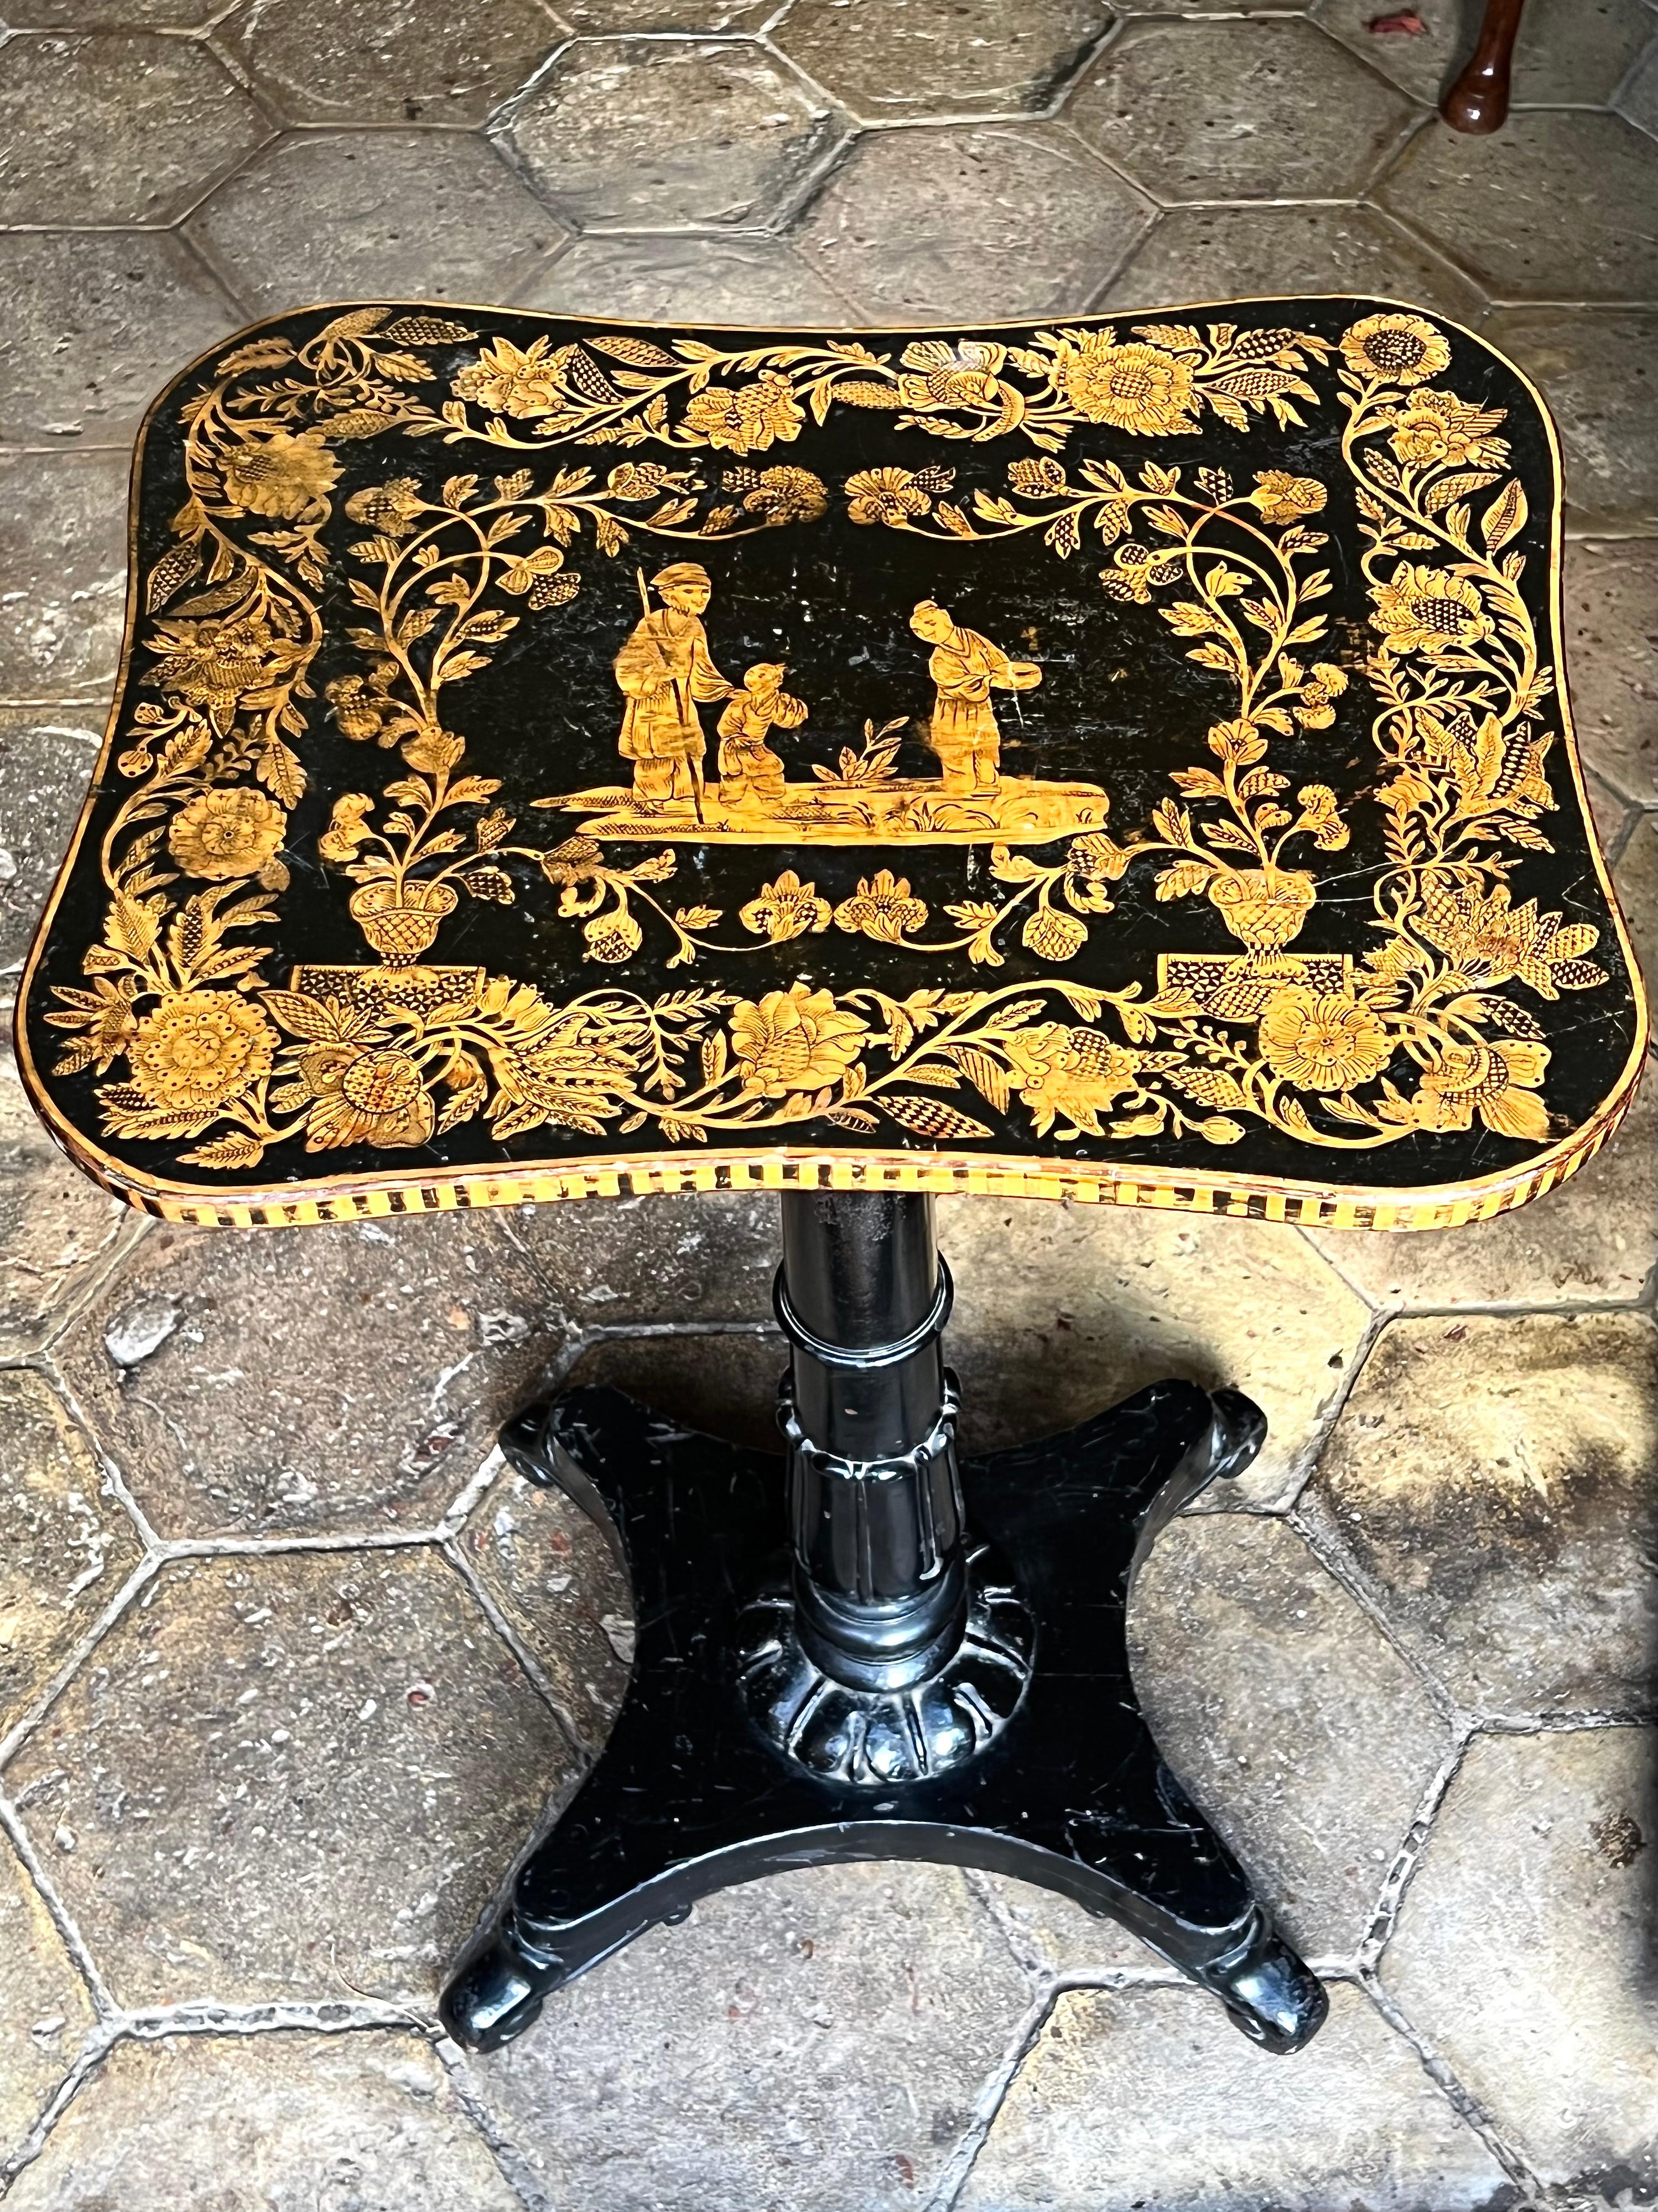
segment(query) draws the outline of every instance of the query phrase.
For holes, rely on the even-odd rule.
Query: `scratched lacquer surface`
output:
[[[1455,1220],[1512,1205],[1570,1171],[1615,1125],[1637,1067],[1645,1018],[1577,775],[1558,652],[1558,459],[1535,392],[1481,339],[1412,309],[1338,298],[1232,303],[1150,318],[904,334],[647,329],[499,311],[385,305],[285,316],[182,374],[151,410],[137,471],[125,670],[94,795],[38,944],[21,1015],[28,1079],[51,1124],[100,1178],[160,1212],[240,1221],[610,1190],[811,1178],[1042,1192],[1398,1226]]]

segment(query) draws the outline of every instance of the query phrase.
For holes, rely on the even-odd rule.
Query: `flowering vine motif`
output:
[[[1286,326],[1069,326],[1011,339],[920,337],[885,353],[852,339],[731,349],[624,332],[486,341],[448,316],[371,308],[337,318],[305,343],[265,337],[227,354],[183,410],[183,502],[145,576],[141,689],[117,763],[125,788],[100,834],[104,926],[47,1019],[65,1034],[59,1074],[92,1072],[110,1136],[177,1142],[181,1162],[244,1170],[271,1147],[411,1149],[477,1118],[498,1146],[542,1127],[683,1146],[802,1121],[863,1135],[890,1125],[930,1144],[1165,1139],[1224,1148],[1256,1126],[1318,1148],[1370,1151],[1417,1133],[1480,1128],[1537,1146],[1551,1135],[1545,1031],[1527,1003],[1601,985],[1594,929],[1518,894],[1522,855],[1546,852],[1558,702],[1521,587],[1527,501],[1498,409],[1459,393],[1445,332],[1406,310],[1364,314],[1334,341]],[[958,492],[957,466],[872,462],[839,484],[846,520],[958,550],[1023,538],[1060,562],[1085,556],[1105,599],[1155,611],[1215,696],[1188,763],[1133,825],[1106,830],[1107,794],[1079,832],[982,844],[990,882],[938,907],[886,865],[835,899],[791,866],[770,872],[735,912],[668,902],[677,840],[624,864],[587,828],[547,846],[523,841],[498,779],[471,772],[450,702],[524,624],[556,618],[581,592],[581,558],[614,559],[634,538],[709,540],[823,523],[837,495],[811,468],[754,458],[796,445],[838,408],[891,415],[895,428],[968,447],[1019,441],[999,475]],[[1367,938],[1348,952],[1297,950],[1353,826],[1331,782],[1286,775],[1272,757],[1352,715],[1357,667],[1329,633],[1326,522],[1335,493],[1357,502],[1371,643],[1365,662],[1385,860],[1368,874]],[[546,888],[597,971],[623,969],[661,928],[673,967],[742,952],[760,961],[750,994],[699,986],[643,995],[615,974],[565,1000],[480,967],[427,964],[463,900],[511,906]],[[342,792],[316,842],[379,964],[266,970],[308,743],[323,732],[395,758],[380,790]],[[1297,471],[1063,456],[1084,425],[1153,441],[1302,423],[1303,406],[1341,410],[1341,484]],[[1063,972],[1143,873],[1157,902],[1208,908],[1234,950],[1163,953],[1151,977],[1108,990]],[[776,947],[848,939],[986,971],[979,988],[846,989],[775,970]],[[518,464],[429,483],[407,469],[341,496],[354,444],[392,436],[470,445]],[[816,771],[818,792],[848,804],[891,784],[899,720]],[[357,666],[314,684],[325,588],[352,602]],[[532,459],[568,442],[633,450],[610,466]],[[338,564],[325,534],[337,508],[357,532]],[[994,981],[1017,949],[1023,981]]]

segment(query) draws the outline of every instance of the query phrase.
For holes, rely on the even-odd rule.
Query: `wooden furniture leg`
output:
[[[1501,129],[1509,112],[1511,61],[1525,0],[1487,0],[1476,49],[1445,96],[1440,111],[1449,126],[1468,135],[1489,135]]]

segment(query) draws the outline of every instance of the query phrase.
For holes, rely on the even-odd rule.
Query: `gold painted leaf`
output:
[[[1493,552],[1498,551],[1524,527],[1529,511],[1526,495],[1518,477],[1512,478],[1498,498],[1485,511],[1480,526],[1486,545]]]

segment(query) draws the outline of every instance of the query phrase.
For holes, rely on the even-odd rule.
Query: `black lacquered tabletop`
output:
[[[1035,325],[890,332],[648,328],[500,310],[380,305],[285,315],[185,371],[150,410],[137,462],[124,675],[93,793],[37,943],[19,1014],[27,1079],[49,1125],[99,1179],[156,1212],[235,1222],[795,1178],[1096,1198],[1385,1226],[1455,1222],[1515,1204],[1570,1173],[1615,1126],[1638,1069],[1645,1015],[1582,794],[1559,664],[1558,453],[1534,389],[1482,339],[1412,307],[1311,297]]]

